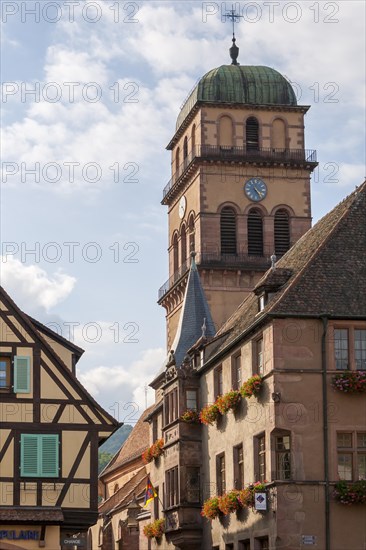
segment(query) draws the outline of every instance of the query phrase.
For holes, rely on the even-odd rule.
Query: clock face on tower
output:
[[[245,193],[248,198],[253,201],[258,202],[262,200],[266,197],[267,193],[267,187],[265,183],[262,179],[258,178],[251,178],[245,183],[244,188]]]
[[[186,202],[186,197],[183,195],[180,200],[179,205],[179,215],[180,219],[184,219],[183,218],[185,214],[187,201]]]

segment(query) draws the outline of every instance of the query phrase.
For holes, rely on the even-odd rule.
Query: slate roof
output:
[[[297,242],[276,264],[276,269],[267,271],[257,285],[255,289],[270,287],[274,280],[283,282],[283,286],[268,303],[262,311],[258,311],[258,297],[253,290],[216,334],[222,338],[213,343],[208,354],[211,358],[221,352],[242,335],[261,322],[270,314],[274,316],[287,314],[312,317],[323,315],[338,318],[362,317],[366,319],[366,181],[339,204],[304,235]],[[275,274],[277,269],[281,271],[278,278]]]
[[[149,445],[149,425],[145,421],[150,412],[154,409],[155,405],[152,405],[143,412],[135,426],[132,430],[120,449],[117,452],[99,476],[100,478],[104,478],[109,474],[113,472],[117,469],[137,458],[141,458],[141,454]]]
[[[204,292],[194,258],[192,258],[191,266],[182,307],[177,330],[173,343],[171,347],[174,353],[177,367],[181,365],[187,352],[197,341],[202,334],[202,327],[205,321],[206,326],[205,337],[211,337],[215,335],[216,331],[211,314]]]
[[[174,352],[175,365],[178,369],[181,366],[188,351],[199,339],[204,334],[202,329],[204,322],[206,326],[205,333],[205,337],[210,338],[214,336],[216,331],[202,285],[193,254],[186,288],[176,334],[170,349]],[[167,366],[170,362],[170,353],[167,358],[151,385],[163,374]]]

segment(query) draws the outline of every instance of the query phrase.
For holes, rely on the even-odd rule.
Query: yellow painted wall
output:
[[[0,466],[0,471],[2,476],[7,477],[12,477],[14,474],[14,462],[13,458],[14,444],[14,440],[12,440],[8,448],[1,461]],[[9,434],[10,434],[10,430],[0,430],[0,449],[2,449]]]
[[[67,477],[83,442],[84,442],[87,432],[81,431],[64,431],[62,437],[62,477]],[[82,475],[82,477],[88,477],[89,473],[89,466],[85,466],[85,471]],[[85,454],[89,457],[89,449],[88,447]]]
[[[50,346],[61,359],[70,370],[72,370],[72,352],[62,345],[53,339],[48,335],[46,335],[40,331],[43,337],[47,342]]]

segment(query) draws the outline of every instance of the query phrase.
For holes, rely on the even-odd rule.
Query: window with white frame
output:
[[[337,438],[336,442],[337,446],[337,471],[339,479],[348,481],[357,480],[366,480],[366,432],[355,431],[353,432],[337,432]]]

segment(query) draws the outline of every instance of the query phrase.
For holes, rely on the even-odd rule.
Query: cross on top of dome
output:
[[[237,60],[239,53],[239,49],[236,45],[235,30],[235,23],[240,21],[240,19],[244,17],[243,16],[239,14],[238,15],[234,9],[234,6],[231,7],[233,8],[226,13],[224,15],[225,20],[229,19],[232,23],[233,31],[233,36],[232,40],[233,44],[229,50],[231,59],[232,59],[232,65],[237,65],[239,64]]]

